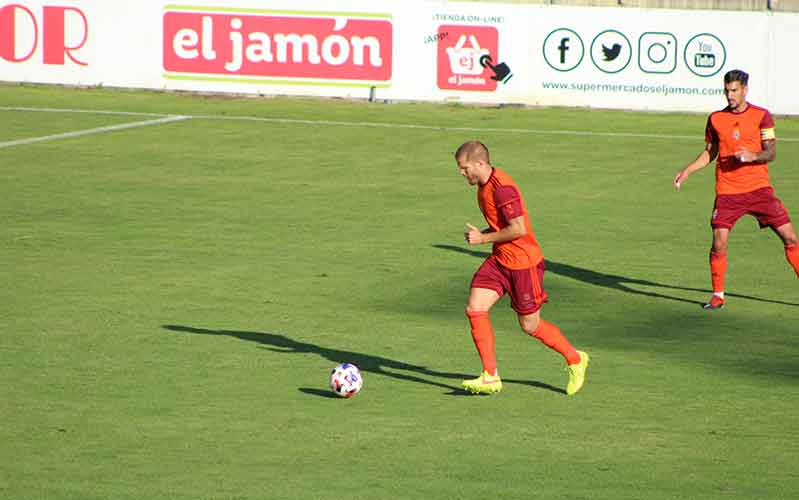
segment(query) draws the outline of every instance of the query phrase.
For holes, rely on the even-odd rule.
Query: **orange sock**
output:
[[[727,267],[727,253],[718,253],[712,250],[711,249],[709,258],[711,274],[711,279],[713,291],[715,293],[719,293],[724,291],[724,280]]]
[[[567,364],[571,365],[579,363],[581,359],[579,355],[557,326],[542,319],[541,319],[537,328],[532,335],[550,348],[561,354],[566,360]]]
[[[791,245],[789,246],[785,246],[785,252],[786,258],[793,268],[799,278],[799,245]]]
[[[492,375],[496,375],[495,341],[494,332],[490,322],[488,312],[484,311],[466,311],[471,327],[471,331],[472,337],[482,362],[483,370]]]

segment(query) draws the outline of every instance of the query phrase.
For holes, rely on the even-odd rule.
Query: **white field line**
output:
[[[136,112],[114,111],[83,109],[55,108],[27,107],[0,107],[0,110],[5,111],[47,112],[52,113],[78,113],[104,115],[132,116],[153,117],[159,117],[174,116],[168,114],[148,113]]]
[[[585,136],[628,138],[677,139],[696,140],[698,136],[690,136],[655,134],[603,132],[566,130],[556,130],[516,128],[464,127],[454,127],[384,122],[356,122],[321,120],[312,120],[281,118],[271,118],[243,116],[195,115],[190,116],[197,119],[220,120],[247,121],[290,124],[320,125],[331,126],[402,129],[410,129],[450,132],[518,133],[523,134],[548,135]]]
[[[134,122],[122,124],[75,131],[57,134],[9,141],[4,142],[0,142],[0,149],[10,147],[54,140],[79,137],[83,136],[110,132],[162,124],[179,121],[186,120],[190,118],[189,116],[167,116],[158,119]]]
[[[647,133],[608,132],[542,129],[520,128],[461,127],[454,127],[384,122],[356,122],[321,120],[313,120],[282,118],[272,118],[245,116],[197,115],[188,115],[195,119],[245,121],[292,124],[320,125],[354,127],[379,128],[412,129],[438,131],[455,131],[501,133],[512,133],[544,135],[588,136],[601,137],[663,139],[690,140],[698,142],[703,140],[703,134],[693,135],[678,135]],[[789,142],[799,142],[799,138],[789,138],[779,137],[778,141]]]
[[[247,116],[210,115],[180,115],[184,119],[219,120],[224,121],[242,121],[289,124],[331,126],[340,127],[371,128],[406,129],[454,132],[514,133],[521,134],[592,137],[631,138],[702,141],[702,134],[692,135],[680,135],[653,133],[608,132],[568,130],[521,128],[461,127],[455,127],[385,122],[358,122],[280,118],[274,118]],[[105,110],[73,109],[22,107],[0,107],[0,111],[20,111],[43,112],[78,113],[116,115],[175,117],[176,115]],[[799,138],[778,137],[778,141],[785,142],[799,142]]]

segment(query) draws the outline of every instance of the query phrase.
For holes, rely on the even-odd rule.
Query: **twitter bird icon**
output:
[[[620,43],[616,43],[611,47],[609,48],[603,44],[602,46],[602,50],[604,57],[604,61],[612,61],[616,59],[619,55],[622,47]]]

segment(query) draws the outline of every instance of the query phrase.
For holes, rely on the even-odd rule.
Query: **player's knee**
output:
[[[714,229],[713,234],[711,250],[718,253],[726,253],[728,245],[728,237],[729,231],[721,229]]]
[[[470,318],[476,316],[487,315],[488,311],[482,308],[477,307],[470,304],[465,307],[465,315]]]
[[[539,325],[540,321],[538,317],[530,318],[521,319],[519,323],[522,330],[527,334],[531,336],[535,336],[537,330]]]

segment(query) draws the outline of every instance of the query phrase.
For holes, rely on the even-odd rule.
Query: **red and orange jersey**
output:
[[[716,194],[735,194],[749,192],[765,187],[771,186],[768,171],[768,163],[740,163],[734,155],[738,150],[745,149],[752,152],[763,151],[763,141],[775,139],[774,122],[768,110],[748,103],[747,109],[737,114],[727,108],[713,113],[709,116],[706,128],[706,143],[718,143],[719,152],[716,164]]]
[[[497,232],[508,225],[508,221],[523,215],[527,232],[523,237],[506,242],[493,244],[493,254],[504,267],[511,269],[521,269],[534,267],[540,263],[543,258],[542,252],[539,246],[532,229],[528,212],[518,187],[510,176],[497,168],[493,168],[492,173],[487,182],[479,187],[477,191],[478,204],[490,228]]]

